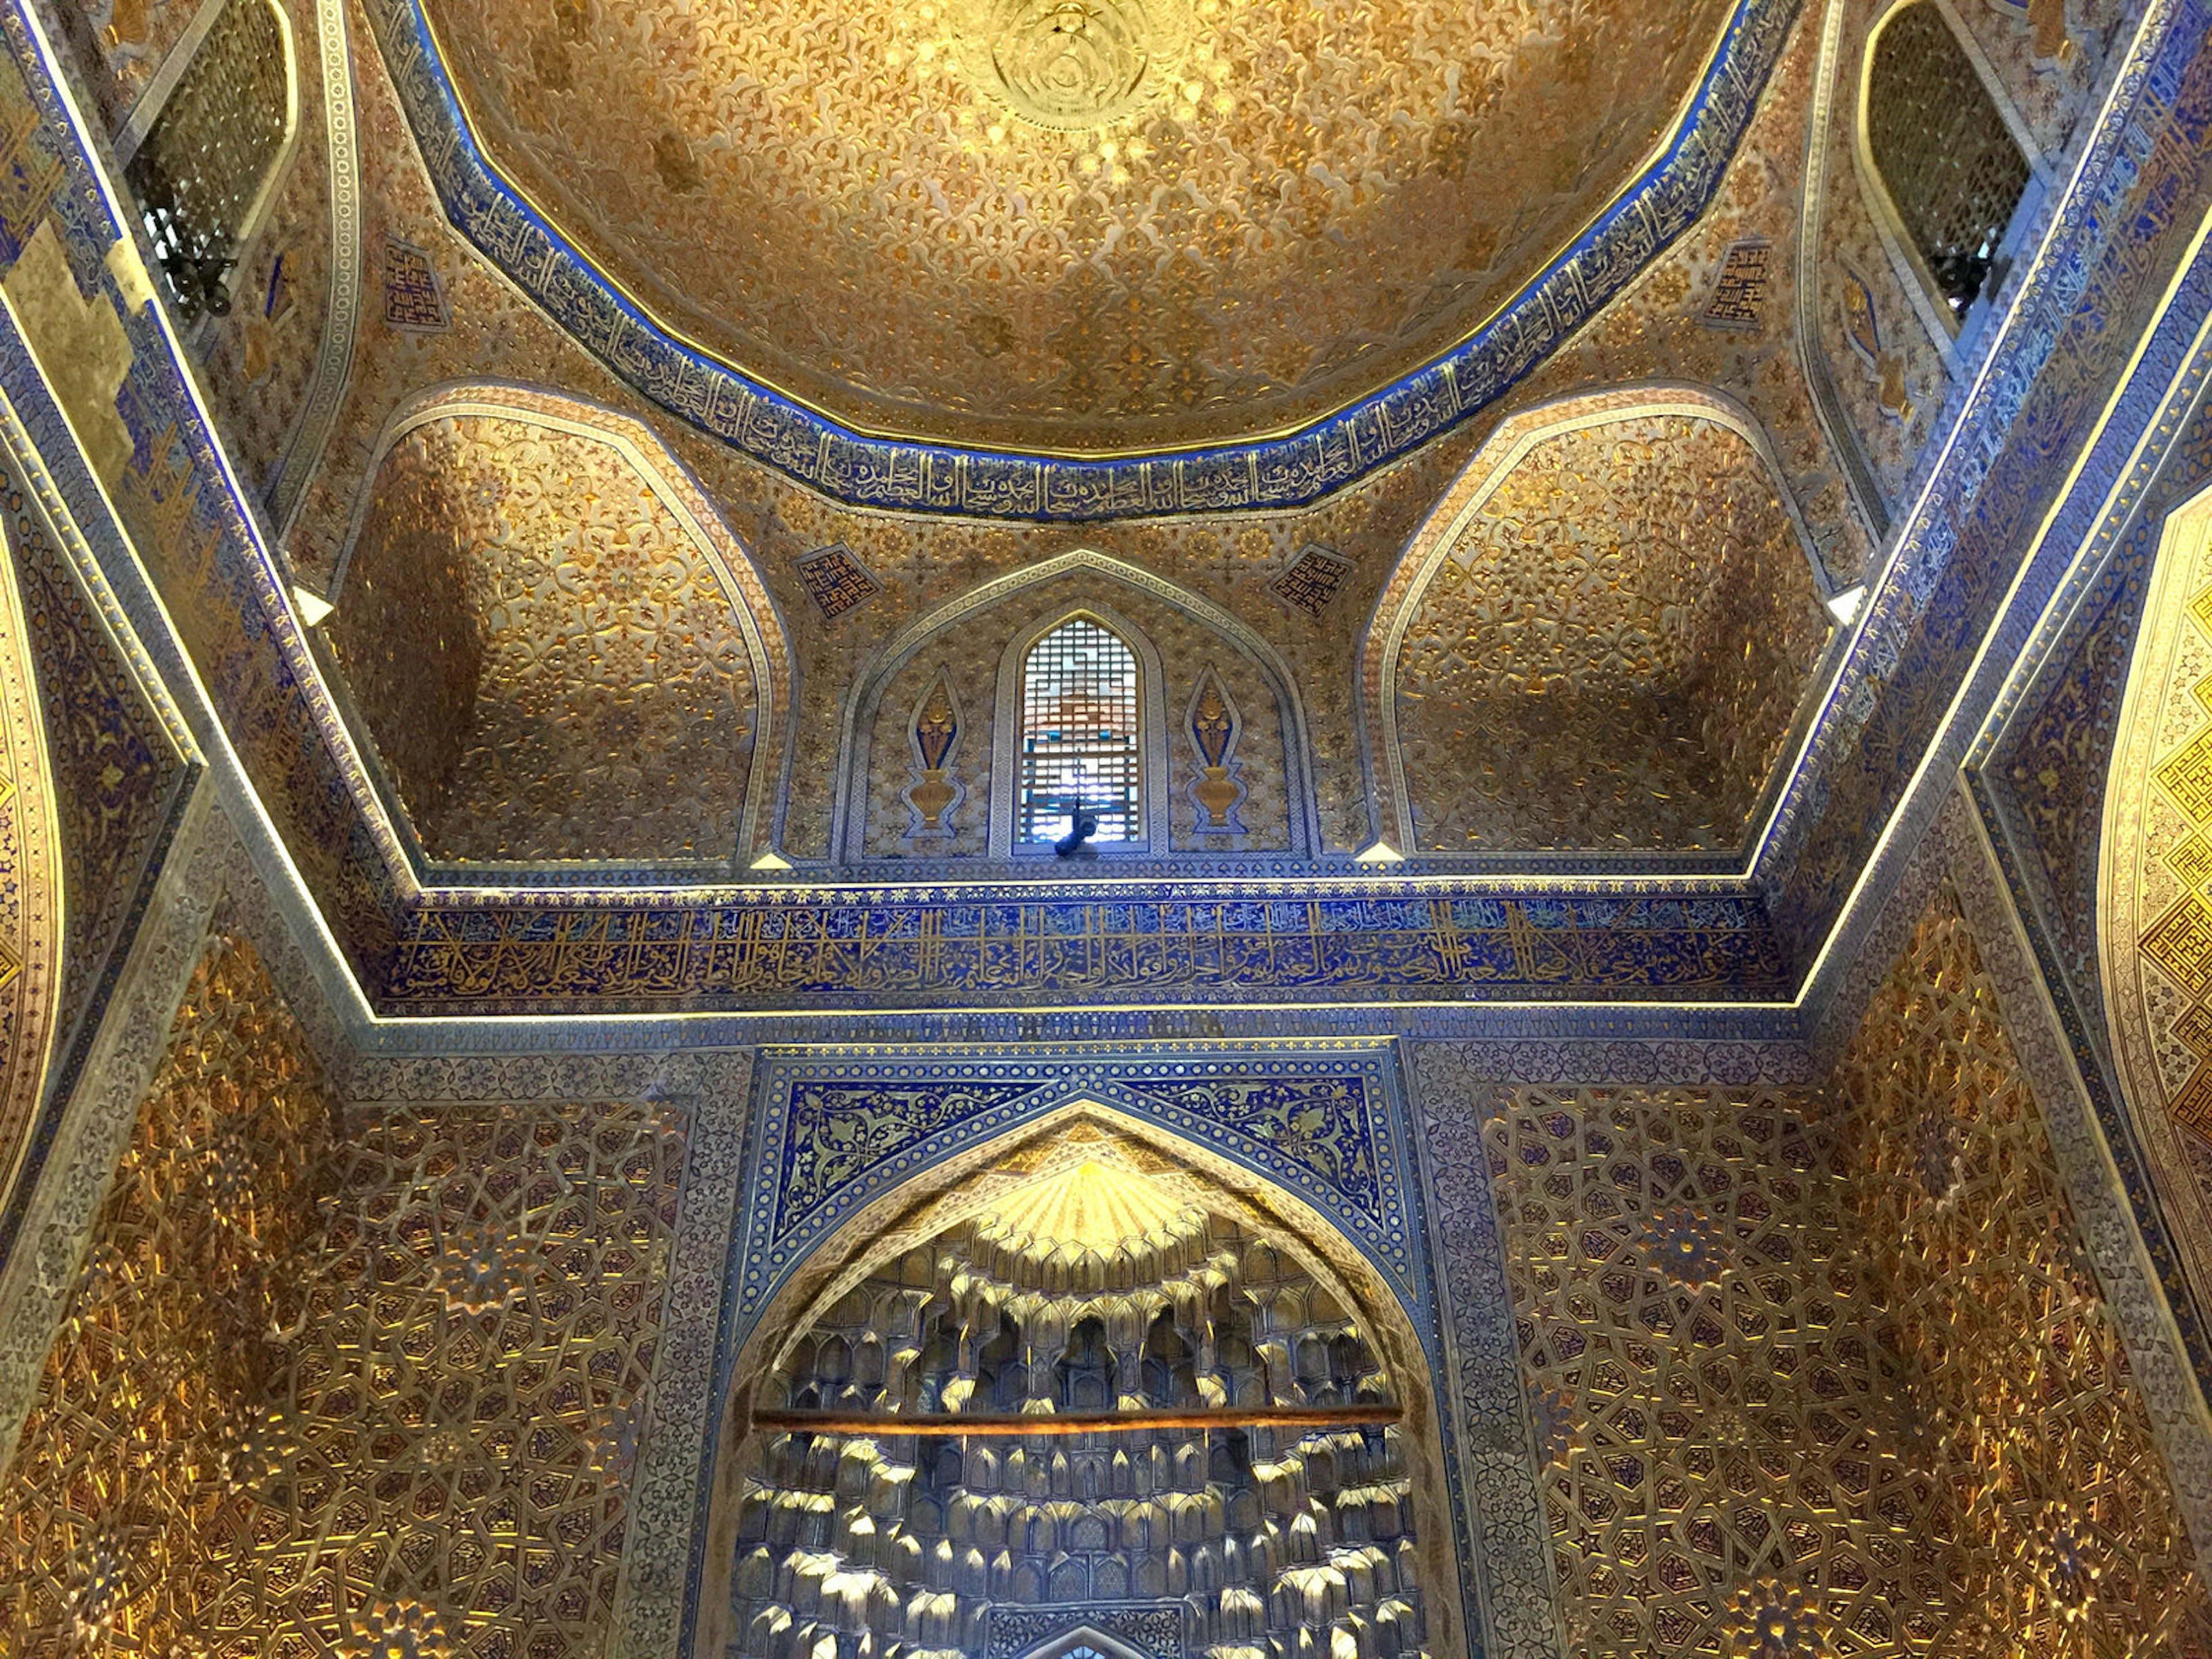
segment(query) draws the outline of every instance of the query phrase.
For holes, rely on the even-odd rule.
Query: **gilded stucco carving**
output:
[[[685,1134],[681,1114],[653,1103],[371,1104],[339,1111],[252,945],[217,935],[202,961],[94,1237],[0,1505],[0,1626],[10,1654],[328,1654],[348,1659],[508,1654],[596,1659],[606,1650],[669,1261]]]
[[[56,793],[21,588],[11,562],[0,573],[0,1200],[6,1200],[28,1149],[64,1012],[64,981],[62,808]],[[78,896],[89,911],[98,907],[94,895]],[[81,811],[71,812],[70,829],[81,827]]]
[[[2193,1652],[2208,1638],[2206,1595],[2117,1331],[2100,1299],[2041,1127],[1954,908],[1930,913],[1872,1011],[1830,1103],[1811,1091],[1498,1088],[1487,1101],[1486,1136],[1540,1446],[1568,1651],[1590,1656],[1705,1652],[1744,1659],[2144,1655]]]
[[[1417,845],[1421,850],[1735,848],[1781,751],[1828,630],[1805,549],[1765,463],[1747,438],[1719,421],[1686,410],[1596,418],[1536,439],[1453,523],[1448,549],[1405,602],[1410,611],[1379,644],[1396,653],[1385,675]]]
[[[64,899],[51,1098],[70,1084],[130,947],[180,810],[191,770],[88,591],[12,479],[0,483],[0,511],[5,511],[9,561],[19,593],[29,660],[35,665],[48,767],[52,778],[59,891]],[[11,864],[28,870],[20,848]],[[0,1240],[13,1224],[0,1221]]]
[[[486,412],[437,418],[402,435],[380,468],[328,633],[358,705],[429,855],[446,860],[718,859],[736,848],[761,713],[754,665],[733,611],[742,605],[699,538],[616,447],[597,436]]]
[[[859,425],[1031,447],[1153,447],[1255,431],[1321,414],[1436,356],[1517,289],[1639,168],[1703,72],[1729,9],[1713,1],[1599,20],[1571,7],[1316,4],[1290,12],[1249,0],[933,0],[931,4],[666,4],[647,0],[543,11],[434,1],[428,11],[471,117],[497,165],[678,333]]]
[[[753,550],[792,634],[802,700],[783,848],[795,858],[826,854],[840,699],[877,644],[903,622],[976,583],[1085,544],[1143,566],[1234,611],[1282,651],[1308,700],[1322,844],[1355,851],[1370,836],[1350,665],[1378,587],[1415,527],[1491,428],[1480,421],[1310,508],[1291,514],[1103,525],[1084,530],[847,510],[672,422],[663,434]],[[1580,386],[1656,377],[1725,386],[1760,416],[1824,557],[1839,580],[1862,567],[1868,549],[1806,398],[1787,327],[1722,332],[1698,320],[1729,246],[1747,235],[1766,235],[1778,249],[1770,319],[1789,316],[1803,115],[1818,40],[1808,35],[1786,53],[1740,156],[1709,214],[1618,301],[1536,372],[1502,409],[1540,402]],[[619,409],[637,407],[638,398],[519,296],[447,225],[416,162],[380,58],[359,64],[371,245],[392,233],[429,252],[454,323],[447,332],[425,335],[386,328],[372,311],[348,409],[291,542],[290,553],[311,585],[325,583],[340,555],[362,473],[374,466],[391,413],[424,385],[479,374],[569,387]],[[883,586],[865,605],[827,624],[793,568],[806,554],[842,542]],[[1266,590],[1310,544],[1337,552],[1350,568],[1321,616],[1310,621]]]
[[[254,1611],[215,1557],[248,1517],[247,1483],[265,1475],[274,1425],[263,1403],[286,1358],[272,1331],[298,1320],[303,1306],[296,1257],[315,1231],[319,1166],[334,1127],[332,1104],[309,1049],[250,943],[217,934],[204,949],[97,1222],[0,1500],[0,1632],[9,1651],[23,1656],[213,1650],[219,1629],[252,1630]]]
[[[1711,1653],[1748,1659],[1940,1654],[1944,1565],[1938,1555],[1941,1482],[1908,1459],[1863,1274],[1851,1261],[1843,1183],[1821,1143],[1813,1094],[1770,1091],[1499,1089],[1487,1103],[1486,1136],[1519,1328],[1522,1364],[1537,1413],[1543,1490],[1570,1653],[1600,1659],[1659,1653]]]
[[[1838,1133],[1850,1184],[1849,1207],[1881,1297],[1901,1403],[1916,1433],[1912,1454],[1939,1472],[1948,1495],[1946,1624],[1935,1651],[1972,1656],[2197,1653],[2212,1641],[2212,1607],[2148,1412],[1997,1001],[1996,990],[1954,896],[1939,889],[1869,1008],[1834,1085],[1846,1111]]]

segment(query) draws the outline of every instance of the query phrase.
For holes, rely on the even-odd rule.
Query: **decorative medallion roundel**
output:
[[[979,87],[1025,119],[1056,131],[1079,131],[1110,124],[1159,94],[1175,65],[1178,20],[1171,4],[1132,0],[978,0],[956,26],[976,66],[987,71],[977,77]]]

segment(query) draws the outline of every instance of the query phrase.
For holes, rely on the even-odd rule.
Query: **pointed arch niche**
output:
[[[1885,10],[1870,31],[1861,62],[1854,140],[1863,192],[1891,258],[1908,278],[1908,292],[1939,349],[1948,349],[1979,298],[2000,283],[2015,249],[2015,230],[2026,223],[2051,179],[2031,133],[1966,24],[1944,0],[1903,0]]]
[[[1829,582],[1758,421],[1733,402],[1694,386],[1659,385],[1562,400],[1504,421],[1423,523],[1379,596],[1361,648],[1360,689],[1364,738],[1373,763],[1376,837],[1401,854],[1667,854],[1735,862],[1774,794],[1779,765],[1809,719],[1811,690],[1832,646]]]
[[[1013,860],[1050,846],[1024,847],[1017,828],[1024,664],[1035,646],[1069,622],[1089,618],[1127,647],[1138,669],[1141,829],[1127,841],[1100,847],[1101,857],[1266,854],[1305,856],[1318,844],[1305,718],[1297,684],[1280,653],[1234,614],[1164,578],[1104,555],[1079,549],[984,584],[900,629],[854,679],[842,709],[831,854],[844,860],[958,857]],[[1192,725],[1199,690],[1210,681],[1236,720],[1225,772],[1237,791],[1233,817],[1215,826],[1206,805],[1206,750]],[[939,684],[962,719],[957,743],[936,778],[927,777],[929,747],[917,725]],[[917,790],[959,801],[933,823],[914,805]]]
[[[2212,490],[2177,508],[2164,526],[2127,681],[2105,796],[2098,869],[2098,949],[2108,1029],[2124,1095],[2186,1271],[2200,1297],[2212,1288]]]
[[[1296,1646],[1299,1631],[1389,1633],[1377,1651],[1455,1656],[1466,1650],[1462,1573],[1431,1346],[1369,1255],[1307,1200],[1236,1161],[1127,1110],[1080,1096],[972,1144],[881,1193],[816,1245],[772,1296],[735,1352],[714,1480],[695,1653],[778,1659],[803,1626],[926,1650],[1018,1655],[1094,1650],[1168,1659],[1205,1648]]]
[[[427,866],[558,873],[564,866],[619,865],[725,874],[777,840],[795,678],[785,630],[750,557],[688,472],[644,425],[603,407],[532,388],[473,382],[436,388],[398,413],[386,428],[326,598],[336,609],[312,634],[354,729],[376,759],[384,801]]]

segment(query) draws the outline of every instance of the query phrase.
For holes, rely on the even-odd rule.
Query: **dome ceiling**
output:
[[[487,158],[562,234],[667,328],[844,424],[866,430],[996,448],[1109,454],[1238,440],[1299,425],[1373,392],[1458,343],[1510,299],[1639,175],[1697,87],[1735,9],[1726,0],[1656,8],[1334,0],[557,0],[550,7],[422,0],[455,88]]]

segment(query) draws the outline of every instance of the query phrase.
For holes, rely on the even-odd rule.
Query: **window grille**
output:
[[[1074,618],[1051,631],[1033,647],[1024,665],[1021,766],[1016,838],[1024,844],[1056,842],[1072,829],[1068,804],[1076,800],[1097,820],[1091,839],[1102,844],[1140,840],[1140,757],[1138,731],[1139,676],[1130,648],[1108,628],[1089,618]]]
[[[1923,0],[1903,9],[1884,29],[1876,46],[1868,90],[1868,133],[1872,155],[1899,217],[1953,313],[1964,313],[1988,281],[1999,245],[2030,181],[2031,168],[1952,29],[1933,5]]]
[[[126,171],[158,263],[181,310],[187,315],[228,313],[224,276],[239,257],[249,216],[283,149],[289,107],[289,62],[283,31],[269,0],[228,0],[158,114]]]

